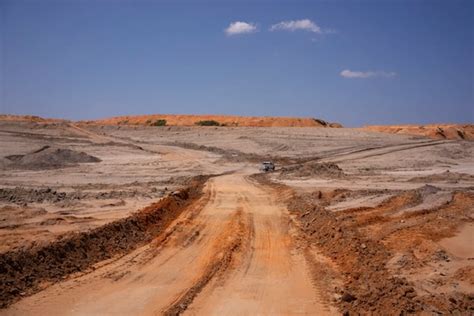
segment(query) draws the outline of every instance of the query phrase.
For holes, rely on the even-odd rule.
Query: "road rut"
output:
[[[249,180],[250,170],[243,170],[236,173],[213,178],[206,184],[203,197],[190,206],[159,238],[123,257],[103,262],[92,271],[68,279],[20,301],[5,310],[0,311],[0,315],[157,315],[163,314],[224,315],[329,314],[329,309],[318,296],[302,252],[295,247],[293,241],[294,232],[286,209],[275,191]]]

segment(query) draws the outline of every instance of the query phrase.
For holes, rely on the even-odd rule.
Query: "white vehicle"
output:
[[[273,171],[275,170],[275,166],[273,162],[269,161],[262,162],[262,165],[260,166],[260,170],[266,172]]]

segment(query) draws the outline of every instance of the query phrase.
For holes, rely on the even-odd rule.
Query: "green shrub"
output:
[[[153,126],[166,126],[167,122],[165,119],[159,119],[154,122],[149,125]]]
[[[195,123],[195,125],[204,126],[220,126],[220,123],[214,120],[201,120],[203,121],[199,121]]]

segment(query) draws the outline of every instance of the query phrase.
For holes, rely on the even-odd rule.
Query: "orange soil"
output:
[[[328,123],[319,119],[307,118],[279,117],[251,117],[241,116],[219,115],[166,115],[155,114],[151,115],[127,116],[114,117],[100,120],[82,122],[81,123],[111,125],[118,125],[122,124],[127,125],[149,125],[157,120],[164,119],[166,120],[167,125],[176,126],[194,126],[197,122],[205,120],[213,120],[225,125],[230,126],[259,127],[341,127],[341,125],[336,123]]]
[[[32,115],[16,115],[4,114],[0,114],[0,120],[3,121],[21,121],[30,122],[47,123],[62,122],[66,120],[60,119],[45,118],[41,117]]]
[[[406,134],[411,135],[424,136],[435,139],[457,139],[474,140],[474,124],[468,124],[464,125],[458,124],[432,124],[430,125],[383,125],[363,126],[363,130],[397,134]]]

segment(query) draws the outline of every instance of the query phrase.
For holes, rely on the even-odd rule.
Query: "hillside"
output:
[[[45,118],[33,115],[18,115],[4,114],[0,114],[0,121],[4,121],[27,122],[48,123],[62,122],[67,121],[62,119]]]
[[[474,124],[468,124],[464,125],[458,124],[431,124],[429,125],[383,125],[363,126],[363,130],[397,134],[403,134],[419,136],[423,136],[435,139],[455,139],[474,140]]]
[[[200,121],[217,121],[220,125],[229,126],[252,127],[343,127],[337,123],[329,123],[319,119],[308,118],[284,117],[256,117],[221,115],[163,115],[155,114],[153,115],[125,116],[114,117],[98,120],[82,122],[80,123],[108,125],[151,125],[160,120],[166,120],[166,125],[175,126],[193,126]]]

